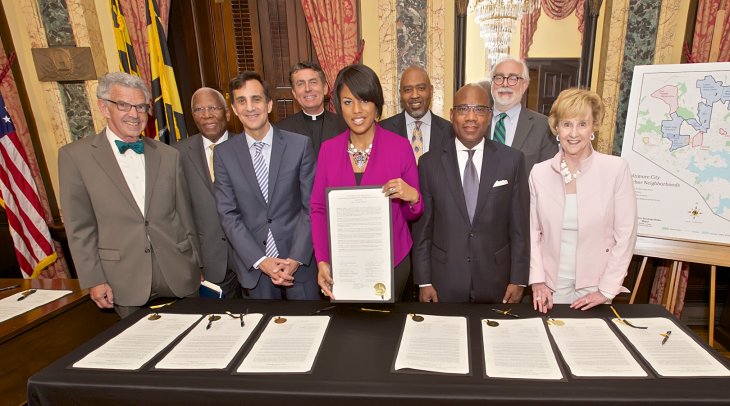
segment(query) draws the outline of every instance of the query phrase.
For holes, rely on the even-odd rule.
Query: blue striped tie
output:
[[[498,115],[498,120],[495,126],[493,140],[503,144],[507,143],[506,142],[506,131],[505,127],[504,118],[508,115],[503,112]]]
[[[261,141],[256,141],[253,145],[255,148],[255,152],[253,161],[255,174],[265,201],[269,204],[268,185],[268,167],[263,157],[262,150],[265,144]],[[279,254],[272,234],[269,228],[267,236],[265,251],[267,257],[278,257]]]

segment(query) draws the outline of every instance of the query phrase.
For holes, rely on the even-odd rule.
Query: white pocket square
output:
[[[508,180],[504,179],[506,180],[499,180],[494,182],[493,188],[503,186],[508,184]]]

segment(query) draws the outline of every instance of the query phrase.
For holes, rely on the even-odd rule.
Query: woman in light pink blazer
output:
[[[529,178],[530,200],[531,254],[529,283],[532,287],[534,309],[547,313],[554,303],[571,303],[571,308],[585,310],[611,301],[617,294],[628,291],[622,286],[636,241],[637,219],[636,200],[630,171],[626,162],[621,158],[603,154],[593,150],[591,142],[603,116],[603,103],[596,93],[580,89],[567,89],[560,94],[551,109],[548,122],[561,147],[557,155],[550,160],[534,165]]]

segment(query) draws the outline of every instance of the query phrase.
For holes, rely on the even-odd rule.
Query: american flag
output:
[[[34,278],[47,266],[54,262],[57,256],[54,250],[47,224],[44,219],[43,212],[36,186],[28,164],[27,156],[13,125],[2,96],[0,96],[0,205],[5,209],[19,265],[24,278]]]

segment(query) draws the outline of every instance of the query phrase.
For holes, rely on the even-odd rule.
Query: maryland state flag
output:
[[[111,0],[111,10],[116,46],[118,51],[120,71],[131,74],[136,76],[140,76],[137,66],[134,50],[132,46],[124,16],[118,0]]]
[[[187,137],[183,114],[176,83],[162,25],[159,19],[157,5],[154,0],[147,0],[147,34],[150,58],[153,106],[157,134],[160,140],[169,144],[173,143]]]

